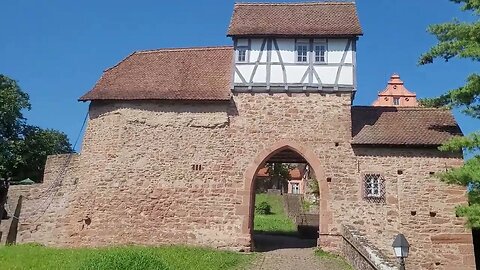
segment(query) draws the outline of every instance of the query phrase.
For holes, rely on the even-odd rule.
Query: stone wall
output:
[[[465,227],[464,219],[455,216],[455,206],[466,202],[466,191],[464,187],[444,184],[434,177],[434,173],[443,172],[447,169],[461,165],[462,161],[458,154],[441,153],[434,149],[420,149],[416,150],[397,148],[354,148],[358,163],[358,169],[359,173],[377,172],[382,174],[386,181],[386,204],[371,203],[362,208],[353,217],[353,224],[369,237],[372,243],[393,259],[391,245],[397,233],[403,233],[411,245],[411,254],[407,261],[407,267],[422,267],[422,269],[450,269],[462,264],[462,269],[474,269],[473,245],[471,231]],[[366,216],[371,217],[356,221],[358,216]],[[377,215],[370,213],[382,213]]]
[[[397,232],[403,232],[412,243],[412,255],[407,262],[416,269],[445,269],[454,263],[465,265],[467,269],[472,269],[473,246],[461,219],[454,216],[454,205],[466,201],[464,188],[444,185],[429,174],[462,163],[459,155],[445,155],[434,149],[413,149],[351,148],[351,94],[235,94],[230,103],[194,103],[140,101],[130,102],[92,102],[81,155],[76,157],[64,179],[71,185],[62,185],[42,220],[35,222],[22,222],[21,240],[64,246],[97,246],[127,244],[157,245],[170,243],[200,245],[246,251],[250,246],[253,215],[253,180],[256,172],[272,153],[286,148],[299,152],[310,164],[320,185],[319,210],[320,216],[319,243],[324,249],[342,252],[342,224],[352,224],[385,254],[392,257],[391,244]],[[380,172],[386,179],[386,200],[383,204],[368,202],[362,198],[362,174],[371,171]],[[47,182],[35,192],[29,192],[30,205],[35,205]]]
[[[395,264],[388,260],[386,256],[373,245],[369,243],[368,239],[352,226],[344,225],[342,232],[342,254],[356,270],[393,270],[398,269]]]
[[[68,216],[69,207],[73,195],[75,191],[75,185],[77,180],[79,154],[66,154],[60,155],[49,156],[46,163],[43,183],[25,186],[18,185],[10,186],[8,194],[8,211],[10,216],[12,216],[18,201],[19,196],[23,194],[23,200],[19,222],[17,241],[25,243],[32,242],[36,242],[52,246],[65,245],[69,236],[65,230],[66,226],[69,221]],[[12,217],[10,220],[1,222],[10,225]],[[5,236],[7,232],[3,232]]]

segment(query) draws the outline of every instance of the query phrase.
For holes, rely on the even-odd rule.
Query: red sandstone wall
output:
[[[321,186],[320,225],[320,244],[327,248],[340,250],[342,224],[351,224],[368,236],[370,241],[391,257],[391,243],[397,232],[404,232],[413,245],[409,266],[418,269],[447,269],[450,263],[466,265],[464,269],[473,269],[470,264],[473,251],[462,220],[455,217],[453,207],[465,199],[463,189],[456,187],[449,187],[430,177],[429,171],[440,171],[451,165],[460,163],[458,158],[442,156],[435,150],[351,149],[350,111],[351,99],[350,94],[291,94],[240,94],[235,96],[230,104],[210,104],[155,102],[94,102],[90,108],[90,117],[83,145],[82,155],[78,157],[67,178],[76,183],[58,198],[39,228],[44,228],[30,233],[22,232],[22,239],[57,245],[78,246],[91,246],[125,244],[140,244],[155,245],[169,243],[203,245],[240,250],[250,246],[250,227],[251,182],[256,169],[268,152],[287,144],[298,148],[311,162]],[[372,170],[383,173],[387,182],[387,199],[384,205],[366,202],[361,195],[362,173]],[[37,225],[25,223],[23,228],[30,229]],[[430,218],[429,211],[436,211],[437,217]],[[418,211],[415,217],[409,213],[414,210]],[[404,170],[402,175],[396,174],[399,169]],[[58,221],[52,221],[57,215],[61,216]],[[202,170],[194,170],[200,164]]]
[[[65,230],[67,225],[70,221],[68,212],[70,203],[74,193],[77,179],[79,154],[66,154],[60,155],[49,156],[46,163],[44,178],[44,182],[40,184],[36,184],[29,186],[10,186],[8,196],[8,203],[12,213],[15,209],[19,196],[24,195],[19,222],[17,242],[35,242],[50,245],[57,246],[66,244],[70,236]]]

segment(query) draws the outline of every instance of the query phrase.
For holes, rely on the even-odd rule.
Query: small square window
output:
[[[247,49],[249,48],[245,47],[238,47],[237,50],[237,62],[247,62]]]
[[[297,56],[297,62],[308,62],[308,45],[306,44],[297,44],[296,48]]]
[[[314,46],[315,56],[315,62],[323,63],[326,62],[326,45],[324,44],[317,44]]]
[[[373,201],[380,202],[384,200],[385,194],[385,181],[383,177],[379,174],[365,174],[364,177],[364,198],[368,200]]]
[[[400,98],[396,97],[394,97],[393,100],[393,105],[397,106],[400,105]]]

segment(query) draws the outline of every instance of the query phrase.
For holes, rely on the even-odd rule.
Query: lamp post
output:
[[[403,234],[398,234],[395,239],[392,245],[394,249],[395,255],[399,260],[400,264],[400,270],[405,270],[405,261],[404,259],[408,257],[409,252],[409,248],[410,246],[407,240]]]

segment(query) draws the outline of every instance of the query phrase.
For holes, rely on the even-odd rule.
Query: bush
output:
[[[140,270],[146,269],[147,270],[167,270],[167,267],[160,258],[147,251],[133,248],[134,249],[124,249],[112,250],[108,253],[104,252],[100,252],[92,256],[84,262],[81,269],[84,270],[115,270],[119,269]]]
[[[271,206],[268,202],[264,201],[255,207],[256,213],[263,215],[267,215],[272,213],[271,210]]]

